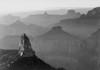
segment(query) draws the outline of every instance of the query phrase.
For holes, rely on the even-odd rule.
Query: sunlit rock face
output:
[[[23,34],[21,37],[21,41],[19,45],[19,55],[23,57],[29,57],[35,55],[35,51],[33,51],[29,38],[25,35],[27,34]]]

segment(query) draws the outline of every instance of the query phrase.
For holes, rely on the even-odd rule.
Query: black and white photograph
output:
[[[0,0],[0,70],[100,70],[100,0]]]

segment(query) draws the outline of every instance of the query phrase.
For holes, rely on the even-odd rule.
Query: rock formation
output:
[[[78,17],[78,19],[81,15],[81,13],[77,12],[74,10],[68,10],[68,13],[66,15],[70,17]]]
[[[93,9],[88,11],[88,13],[86,14],[81,15],[80,18],[72,19],[66,19],[62,20],[58,23],[54,24],[57,25],[62,26],[65,31],[68,32],[69,32],[74,35],[81,38],[85,38],[89,36],[89,35],[95,31],[95,29],[100,28],[100,7],[97,7]],[[74,11],[73,12],[74,14]]]
[[[83,15],[80,17],[85,18],[100,18],[100,7],[97,7],[89,11],[88,12],[86,15]]]
[[[32,48],[29,38],[25,35],[27,34],[23,34],[21,37],[21,41],[19,45],[19,52],[20,56],[26,57],[35,55],[35,51],[32,50]]]
[[[80,48],[80,39],[79,39],[76,37],[67,32],[66,32],[61,28],[63,27],[57,26],[56,26],[51,29],[51,30],[44,34],[36,37],[36,39],[35,37],[33,43],[32,41],[32,46],[35,46],[36,50],[43,51],[52,51],[56,50],[56,52],[64,52],[64,51],[69,53],[73,53],[74,51],[74,53],[78,51]]]
[[[31,44],[28,37],[27,38],[26,34],[23,34],[21,37],[21,43],[19,49],[20,47],[19,52],[19,54],[15,56],[17,57],[11,57],[14,59],[9,59],[9,63],[7,65],[7,70],[56,70],[56,69],[52,67],[48,64],[44,62],[35,55],[35,50],[34,52],[31,46]]]

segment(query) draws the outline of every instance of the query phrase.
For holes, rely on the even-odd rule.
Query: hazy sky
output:
[[[60,8],[67,7],[65,8],[69,7],[67,8],[76,7],[95,7],[100,6],[100,0],[0,0],[0,14],[4,14],[18,12],[22,12],[26,11],[24,12],[29,11],[44,10],[51,9]]]

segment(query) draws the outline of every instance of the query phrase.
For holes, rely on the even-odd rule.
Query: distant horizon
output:
[[[30,11],[20,12],[8,13],[4,14],[0,14],[0,17],[8,15],[18,16],[21,17],[25,17],[30,15],[43,14],[46,12],[49,14],[58,15],[63,15],[67,14],[68,10],[75,10],[75,12],[78,12],[82,14],[87,14],[88,11],[94,8],[95,7],[88,7],[80,8],[76,7],[78,8],[57,8],[44,10],[40,10]]]
[[[27,16],[34,15],[32,16],[36,15],[40,15],[41,17],[41,14],[45,14],[46,11],[48,13],[46,14],[53,15],[59,15],[60,16],[61,14],[61,18],[63,15],[63,17],[68,14],[69,9],[70,10],[74,10],[76,13],[76,14],[80,13],[80,15],[85,14],[87,14],[88,11],[94,8],[54,8],[56,9],[42,10],[36,11],[22,12],[13,13],[7,14],[0,16],[0,24],[3,24],[8,25],[13,23],[17,21],[15,20],[21,20],[27,18],[29,17]],[[75,13],[74,12],[74,14],[75,14]],[[66,18],[67,20],[67,17]],[[32,21],[32,23],[33,23],[33,22]]]
[[[100,6],[99,2],[100,4],[100,1],[98,0],[91,0],[93,1],[89,0],[0,0],[0,14],[14,13],[21,12],[37,11],[40,10],[49,10],[53,9],[66,8],[70,9],[75,8],[84,8],[99,7]]]

